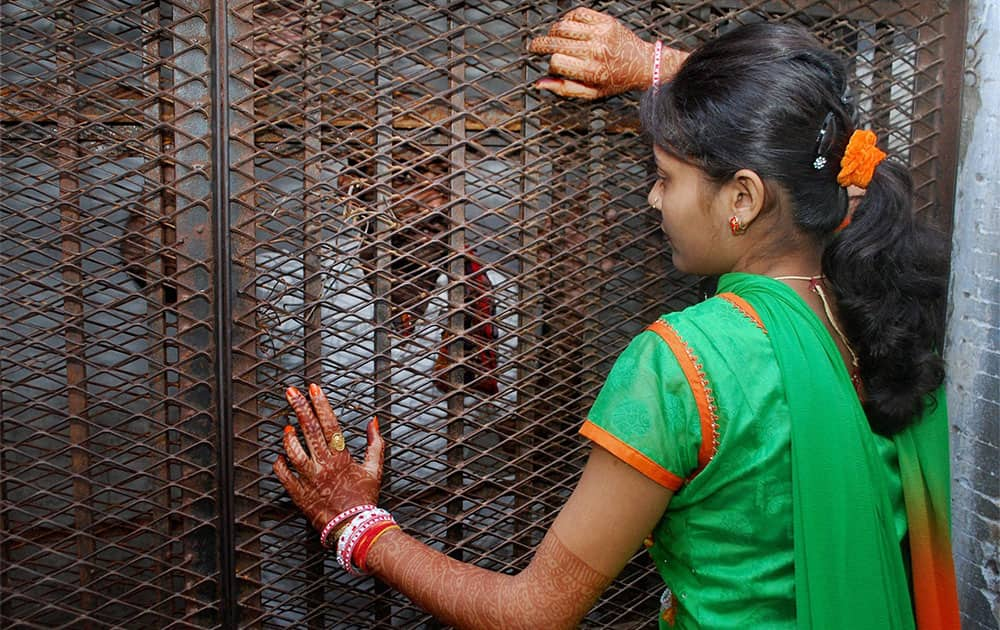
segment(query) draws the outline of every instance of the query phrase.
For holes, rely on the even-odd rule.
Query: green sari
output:
[[[773,279],[745,274],[729,274],[720,280],[719,291],[730,291],[750,302],[767,328],[783,379],[785,393],[792,416],[792,464],[797,622],[800,628],[860,628],[913,629],[914,615],[904,562],[892,530],[889,499],[869,425],[838,350],[818,317],[791,288]],[[957,603],[950,545],[948,439],[944,393],[940,391],[922,419],[895,437],[909,526],[916,615],[920,628],[958,628]]]
[[[922,421],[891,439],[872,434],[836,346],[820,321],[795,292],[782,283],[759,275],[729,274],[720,279],[719,296],[656,321],[620,355],[580,432],[675,494],[668,509],[648,541],[649,552],[669,587],[662,598],[660,628],[726,628],[731,627],[893,629],[926,628],[957,628],[957,609],[948,538],[948,457],[946,416],[941,395]],[[909,533],[915,604],[912,608],[908,577],[900,543]]]

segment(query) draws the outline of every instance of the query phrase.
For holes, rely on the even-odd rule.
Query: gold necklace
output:
[[[819,297],[829,322],[845,347],[851,358],[853,371],[852,377],[858,373],[859,363],[856,355],[846,337],[838,325],[832,313],[825,291],[819,281],[826,278],[822,275],[816,276],[784,276],[774,277],[775,280],[789,280],[810,281],[810,287]]]

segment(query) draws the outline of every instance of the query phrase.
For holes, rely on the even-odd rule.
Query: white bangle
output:
[[[328,548],[330,547],[329,537],[338,526],[349,518],[354,516],[366,510],[374,509],[378,506],[368,504],[355,506],[340,513],[330,520],[321,532],[320,541],[322,546]]]
[[[655,91],[660,86],[660,71],[662,51],[663,45],[661,40],[657,40],[654,45],[654,54],[652,74],[652,87]]]

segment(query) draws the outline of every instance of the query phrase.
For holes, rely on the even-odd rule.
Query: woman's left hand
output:
[[[654,44],[645,42],[629,30],[622,22],[607,14],[583,7],[572,10],[551,26],[547,35],[533,39],[528,46],[530,53],[551,55],[549,73],[563,78],[548,77],[540,79],[534,84],[540,89],[550,90],[562,96],[591,100],[634,90],[644,90],[652,84]]]
[[[346,448],[338,421],[321,389],[316,384],[309,384],[309,400],[295,386],[286,389],[286,398],[295,411],[309,449],[308,455],[300,443],[294,428],[290,425],[285,427],[284,444],[287,457],[279,455],[274,464],[274,471],[295,503],[303,512],[317,531],[321,531],[337,514],[357,505],[376,504],[381,483],[384,443],[378,429],[377,418],[370,421],[367,431],[368,444],[363,463],[355,462]],[[288,460],[293,465],[297,476],[288,465]]]

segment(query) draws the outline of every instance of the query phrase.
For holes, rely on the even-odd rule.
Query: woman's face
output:
[[[661,212],[661,227],[671,244],[673,263],[677,269],[686,273],[709,275],[721,274],[731,270],[733,261],[728,250],[731,246],[727,210],[722,202],[725,196],[719,194],[721,188],[708,181],[701,170],[672,156],[658,147],[653,146],[658,179],[648,194],[648,203]]]

